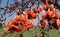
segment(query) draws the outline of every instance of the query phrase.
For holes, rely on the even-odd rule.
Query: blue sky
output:
[[[7,18],[6,23],[8,23],[9,19],[14,17],[16,14],[14,13],[13,15],[9,17],[8,15],[10,14],[5,14],[7,15],[3,16]],[[3,7],[3,9],[6,5],[8,0],[2,0],[1,7]],[[8,5],[14,3],[14,0],[9,0],[9,1]],[[3,12],[5,11],[1,11],[1,13]]]
[[[2,0],[1,6],[4,7],[5,7],[8,0]],[[14,0],[9,0],[9,3],[7,4],[11,4],[14,3]]]

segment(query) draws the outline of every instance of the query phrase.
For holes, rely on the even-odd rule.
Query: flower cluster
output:
[[[27,9],[24,13],[23,11],[23,15],[22,13],[21,16],[19,10],[16,10],[17,17],[16,15],[13,20],[10,20],[8,24],[4,26],[4,28],[6,31],[15,32],[13,31],[20,32],[22,31],[22,29],[28,30],[27,29],[35,27],[34,26],[32,22],[38,15],[40,11],[34,7],[31,7],[31,9]],[[40,7],[40,9],[41,9],[41,8]]]
[[[22,14],[18,11],[20,10],[15,10],[17,15],[13,20],[10,20],[8,24],[4,26],[4,28],[6,31],[15,32],[13,31],[20,32],[22,31],[22,29],[26,30],[30,28],[33,28],[34,26],[32,22],[35,18],[36,20],[36,18],[40,13],[42,10],[46,10],[46,12],[44,12],[41,20],[40,19],[40,24],[44,26],[46,26],[46,22],[43,20],[47,20],[50,28],[51,24],[54,28],[59,29],[60,25],[60,19],[59,21],[60,15],[60,13],[59,15],[55,9],[53,4],[49,5],[48,5],[47,1],[46,4],[43,6],[38,8],[32,7],[30,8],[32,9],[27,9],[27,10],[22,12]]]

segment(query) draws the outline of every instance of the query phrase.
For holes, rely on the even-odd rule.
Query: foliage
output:
[[[2,27],[2,23],[0,23],[0,27]]]

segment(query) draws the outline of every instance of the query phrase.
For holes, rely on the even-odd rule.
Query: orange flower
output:
[[[49,9],[48,8],[47,14],[48,14],[50,18],[54,18],[56,16],[56,12],[54,12]]]
[[[15,23],[12,22],[14,22],[11,18],[10,21],[9,20],[8,25],[11,25]]]
[[[57,19],[57,26],[60,27],[60,19]]]
[[[5,25],[4,28],[4,29],[8,29],[5,31],[8,31],[10,27],[11,28],[12,27],[14,23],[11,21],[7,24],[9,25]]]
[[[46,3],[43,7],[45,8],[43,9],[46,9],[50,6],[47,4]]]
[[[44,8],[44,6],[40,7],[37,9],[38,11],[39,12],[43,10]]]
[[[21,15],[21,20],[27,20],[28,19],[28,15],[26,13]]]
[[[5,31],[7,28],[7,31],[14,32],[14,31],[18,32],[22,32],[21,31],[20,27],[22,27],[18,24],[19,23],[13,20],[10,20],[8,24],[9,25],[4,26]]]
[[[28,19],[24,22],[24,29],[27,30],[28,28],[32,28],[33,26],[32,21]]]
[[[4,30],[8,31],[9,27],[6,25],[4,25]]]
[[[26,12],[23,12],[23,15],[25,19],[28,19],[28,16]]]
[[[45,20],[47,16],[47,12],[43,13],[42,19]]]
[[[31,16],[32,12],[28,10],[26,12],[28,16],[28,19],[32,19],[32,14]]]
[[[34,13],[33,11],[29,10],[26,12],[28,16],[28,19],[32,19],[31,20],[36,18],[38,15],[38,13]]]
[[[29,28],[33,28],[34,27],[32,23],[31,25],[30,23]]]
[[[31,8],[34,12],[35,13],[39,13],[38,9],[32,6]]]
[[[25,25],[23,26],[26,31],[28,28],[29,28],[27,24],[23,24]]]
[[[57,18],[59,18],[60,20],[60,13],[55,12],[57,13],[56,14]]]
[[[33,19],[34,18],[35,19],[38,15],[38,13],[32,13],[34,12],[31,13]]]
[[[21,32],[21,28],[20,27],[22,26],[18,25],[14,25],[16,26],[12,26],[17,30],[14,31]]]
[[[27,30],[29,28],[33,28],[33,24],[24,24],[24,29]]]
[[[13,24],[15,25],[11,25],[11,28],[10,26],[9,31],[11,30],[12,31],[21,32],[20,26],[17,24]]]
[[[42,20],[40,20],[40,24],[43,26],[46,26],[46,22],[45,22]]]
[[[42,18],[43,20],[51,18],[53,18],[57,15],[54,13],[49,9],[47,9],[49,10],[44,13],[43,14]]]
[[[15,16],[14,21],[18,21],[17,22],[21,20],[21,16]]]
[[[23,21],[27,19],[28,17],[26,13],[24,13],[22,14],[17,16],[13,19],[16,20],[18,22],[19,21]]]
[[[54,9],[54,5],[52,3],[50,6],[51,11],[52,10]]]

